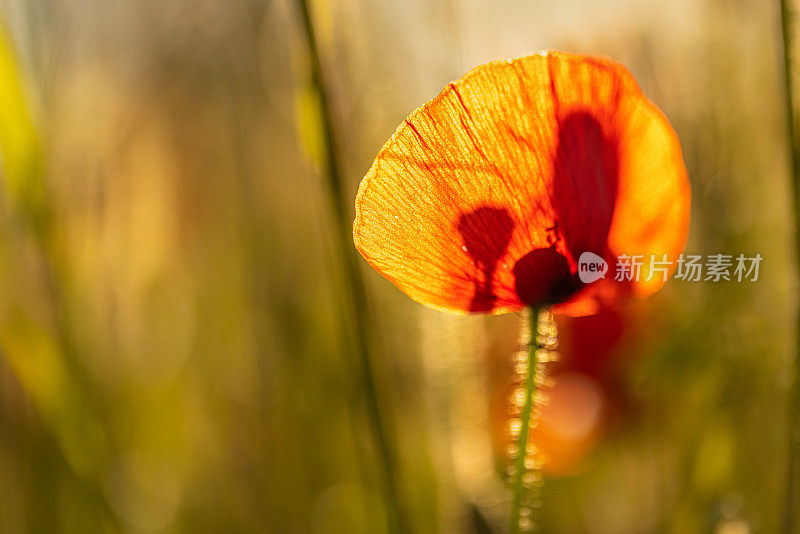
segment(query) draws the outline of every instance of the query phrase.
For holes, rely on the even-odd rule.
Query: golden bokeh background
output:
[[[353,320],[346,311],[347,285],[324,179],[324,142],[299,4],[289,0],[0,0],[0,135],[5,169],[0,207],[0,533],[387,533],[379,463],[364,404],[364,380],[352,348]],[[663,109],[680,136],[693,188],[692,226],[687,253],[763,255],[759,282],[672,282],[655,297],[620,312],[589,320],[560,320],[564,361],[557,367],[541,438],[553,467],[544,471],[537,520],[543,533],[778,533],[787,481],[788,413],[797,298],[782,86],[779,9],[775,2],[706,0],[640,1],[319,0],[311,2],[348,200],[383,142],[408,113],[476,64],[551,48],[612,57],[629,66],[647,95]],[[502,477],[510,362],[519,340],[520,317],[454,317],[414,304],[359,260],[367,286],[378,406],[388,429],[402,512],[413,533],[504,533],[510,496]]]

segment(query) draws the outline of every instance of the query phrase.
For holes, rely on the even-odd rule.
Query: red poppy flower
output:
[[[628,70],[611,60],[550,52],[513,60],[486,64],[475,68],[407,117],[380,151],[357,192],[354,244],[370,265],[415,300],[434,308],[458,313],[479,312],[496,314],[544,304],[554,304],[554,311],[574,315],[592,314],[602,305],[612,305],[628,297],[646,296],[663,285],[662,275],[646,276],[651,255],[673,259],[683,249],[689,228],[690,189],[677,136],[662,113],[643,94]],[[589,284],[580,283],[577,262],[582,252],[591,252],[606,260],[610,267],[606,277]],[[617,255],[643,255],[642,275],[638,280],[614,281],[614,271]]]

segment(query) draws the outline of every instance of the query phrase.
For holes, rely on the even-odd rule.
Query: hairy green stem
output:
[[[795,82],[797,63],[797,29],[798,20],[795,2],[791,0],[780,0],[784,72],[784,99],[787,129],[787,139],[790,156],[790,171],[793,207],[793,216],[795,220],[795,252],[800,269],[800,124],[797,88]],[[789,411],[789,453],[784,523],[784,533],[789,534],[800,532],[798,524],[798,513],[800,513],[800,313],[798,313],[797,326],[798,344],[794,358],[794,376],[791,384]]]
[[[312,82],[319,101],[326,162],[325,171],[328,193],[334,213],[333,219],[334,231],[337,241],[349,297],[348,305],[354,321],[354,349],[366,404],[367,416],[382,470],[380,475],[390,532],[400,533],[407,532],[396,487],[392,446],[392,440],[382,416],[371,354],[372,341],[369,337],[373,329],[367,307],[366,292],[352,244],[352,228],[338,156],[334,123],[329,96],[324,78],[315,31],[308,0],[297,0],[305,33],[311,65]]]
[[[536,390],[536,373],[538,361],[537,356],[539,352],[538,335],[538,323],[539,309],[529,309],[529,323],[530,337],[527,353],[527,374],[525,382],[525,392],[520,419],[520,426],[516,444],[516,453],[512,475],[512,504],[510,518],[510,534],[518,534],[521,530],[521,516],[524,500],[530,490],[525,483],[526,463],[529,432],[534,405],[534,397]]]

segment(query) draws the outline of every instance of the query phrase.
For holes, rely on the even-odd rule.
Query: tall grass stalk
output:
[[[30,303],[19,301],[18,296],[6,295],[0,307],[0,343],[3,357],[8,360],[26,394],[36,407],[42,423],[69,472],[93,500],[103,515],[97,518],[116,526],[118,517],[103,491],[103,470],[109,458],[108,434],[104,430],[103,405],[89,376],[79,359],[69,322],[69,311],[62,289],[62,273],[54,223],[45,185],[45,152],[30,109],[30,96],[17,60],[16,52],[4,24],[0,21],[0,151],[2,157],[4,208],[6,213],[4,242],[0,248],[0,262],[8,270],[2,274],[14,280],[21,274],[15,256],[28,247],[41,270],[41,282],[45,287],[44,294],[54,325],[47,327],[28,310]],[[43,382],[39,377],[48,372],[49,382]]]
[[[387,426],[383,418],[373,365],[372,340],[373,325],[367,308],[366,292],[352,244],[352,227],[336,143],[336,132],[332,113],[330,96],[325,82],[313,20],[308,0],[297,0],[302,19],[311,65],[312,84],[318,98],[324,146],[325,166],[324,171],[329,199],[333,212],[332,223],[347,286],[345,293],[349,296],[348,311],[353,320],[354,349],[366,403],[367,416],[382,470],[380,481],[385,502],[389,531],[399,533],[407,531],[397,491],[392,444],[394,440],[390,437]]]
[[[797,84],[798,69],[797,31],[798,19],[796,0],[780,0],[783,60],[784,68],[785,109],[787,129],[787,138],[790,156],[790,168],[793,208],[793,215],[795,222],[795,249],[799,270],[800,268],[800,105],[798,101],[799,94]],[[787,488],[785,508],[784,527],[785,534],[795,534],[800,532],[800,449],[800,310],[798,310],[797,329],[798,343],[794,357],[794,373],[790,395],[789,414],[789,468],[787,474]]]

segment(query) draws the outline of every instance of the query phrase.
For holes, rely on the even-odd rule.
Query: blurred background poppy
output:
[[[5,171],[0,228],[0,532],[163,532],[386,533],[377,451],[366,424],[362,377],[354,371],[350,317],[342,312],[346,291],[322,177],[325,146],[298,5],[288,0],[187,0],[119,2],[56,0],[0,1],[0,128]],[[311,2],[348,200],[385,139],[409,112],[476,64],[550,48],[611,56],[626,65],[678,131],[693,186],[692,223],[687,253],[763,255],[759,282],[672,282],[647,302],[592,318],[559,320],[563,359],[552,367],[552,389],[537,436],[551,461],[542,473],[540,530],[565,533],[778,532],[787,477],[787,396],[793,348],[796,289],[783,117],[779,11],[776,3],[709,0],[528,2],[325,0]],[[503,476],[507,400],[521,317],[455,317],[419,307],[361,262],[370,302],[379,406],[391,438],[398,498],[412,532],[504,532],[509,498]]]

